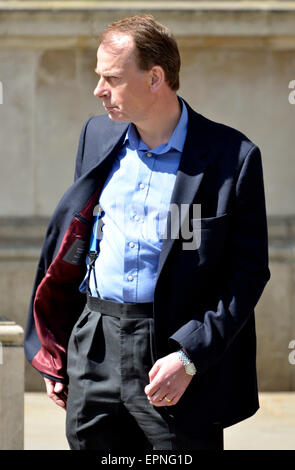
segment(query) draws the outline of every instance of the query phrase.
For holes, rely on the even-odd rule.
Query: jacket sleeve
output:
[[[211,310],[206,311],[203,321],[193,318],[179,329],[169,338],[171,342],[177,341],[188,353],[200,374],[206,372],[209,368],[217,363],[253,313],[256,305],[270,277],[268,265],[268,242],[265,200],[261,154],[258,147],[252,146],[245,158],[240,171],[235,188],[234,203],[229,243],[231,250],[228,258],[229,268],[226,276],[220,277],[217,307],[215,311]]]
[[[24,350],[26,358],[31,365],[35,356],[40,349],[41,345],[40,340],[37,333],[33,310],[35,295],[38,287],[45,275],[50,263],[53,259],[53,255],[56,245],[57,238],[52,234],[50,225],[49,224],[47,231],[41,254],[39,260],[31,297],[30,302],[28,315],[25,332],[24,345]],[[54,377],[50,376],[38,370],[44,377],[47,377],[59,381]]]

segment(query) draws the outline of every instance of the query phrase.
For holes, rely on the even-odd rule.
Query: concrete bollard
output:
[[[24,332],[22,328],[14,322],[0,316],[0,450],[23,450],[24,446],[24,352],[23,348]]]

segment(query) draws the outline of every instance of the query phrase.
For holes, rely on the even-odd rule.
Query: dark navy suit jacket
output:
[[[155,357],[160,358],[181,346],[187,350],[198,371],[178,403],[168,410],[187,431],[202,432],[213,423],[220,423],[224,428],[254,414],[259,407],[256,371],[256,341],[254,309],[269,278],[267,227],[261,155],[258,147],[239,131],[219,123],[214,122],[195,112],[187,104],[189,115],[188,132],[170,202],[187,208],[186,220],[194,228],[192,204],[201,204],[201,243],[198,249],[184,251],[181,230],[178,238],[169,236],[164,240],[160,256],[154,298]],[[33,366],[45,376],[67,383],[67,344],[73,327],[85,304],[85,296],[79,292],[79,286],[85,274],[85,256],[88,246],[94,207],[97,203],[100,191],[127,130],[127,123],[114,123],[107,116],[91,117],[85,124],[81,133],[76,162],[75,181],[61,199],[50,221],[41,254],[32,295],[25,339],[26,356]]]

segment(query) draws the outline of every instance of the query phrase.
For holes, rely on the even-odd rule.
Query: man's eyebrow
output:
[[[94,72],[97,74],[101,76],[108,77],[115,77],[113,76],[118,77],[119,75],[119,73],[113,72],[104,72],[103,74],[99,73],[99,72],[96,67],[94,70]]]

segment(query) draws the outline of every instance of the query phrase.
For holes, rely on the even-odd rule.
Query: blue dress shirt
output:
[[[158,265],[171,197],[182,152],[187,133],[188,113],[185,105],[181,99],[182,111],[180,119],[168,143],[163,144],[151,149],[141,140],[134,125],[129,125],[124,142],[120,149],[99,197],[99,213],[94,218],[90,250],[95,250],[99,243],[99,253],[90,276],[89,288],[92,296],[97,296],[97,291],[101,298],[120,302],[137,303],[153,301]],[[86,292],[87,275],[80,287],[81,292]]]

